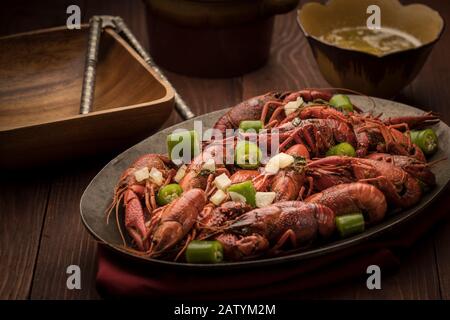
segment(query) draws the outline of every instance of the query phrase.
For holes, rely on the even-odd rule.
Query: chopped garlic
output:
[[[242,195],[236,192],[231,192],[230,190],[229,194],[232,200],[236,202],[239,202],[246,203],[246,198]]]
[[[178,183],[183,179],[186,174],[187,166],[183,164],[178,170],[175,176],[174,175],[174,180]]]
[[[164,179],[162,173],[157,169],[153,167],[150,172],[149,175],[149,177],[151,181],[159,186],[160,186],[164,183]]]
[[[210,201],[215,205],[218,206],[227,198],[227,194],[223,191],[222,190],[218,190],[210,197]]]
[[[287,167],[293,164],[295,160],[293,156],[283,153],[279,153],[273,157],[269,160],[265,167],[265,172],[269,174],[276,174],[279,170]]]
[[[215,172],[215,162],[213,158],[208,159],[204,164],[203,163],[202,170],[213,172]]]
[[[284,109],[286,116],[287,116],[294,112],[303,105],[304,101],[303,101],[302,97],[298,97],[295,101],[288,102],[284,107]]]
[[[134,172],[134,175],[137,182],[141,182],[142,181],[149,178],[149,171],[147,167],[142,168]]]
[[[278,157],[279,165],[280,169],[282,169],[291,166],[294,162],[295,161],[294,157],[285,153],[280,153],[275,156],[276,157]]]
[[[232,182],[229,178],[225,173],[223,173],[215,178],[214,183],[214,184],[218,189],[223,190],[224,190],[232,184]]]
[[[279,169],[278,163],[272,162],[271,163],[269,159],[269,161],[266,165],[264,169],[264,172],[267,174],[271,174],[273,175],[278,173]]]
[[[256,195],[256,206],[260,208],[265,207],[271,204],[274,200],[276,196],[276,193],[274,192],[257,192]]]

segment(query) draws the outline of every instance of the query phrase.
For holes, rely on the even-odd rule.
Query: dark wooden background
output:
[[[96,253],[96,243],[84,228],[79,217],[79,202],[82,192],[90,180],[110,158],[104,157],[87,161],[81,165],[35,171],[24,178],[6,177],[2,174],[0,185],[0,299],[94,299],[99,297],[95,289]],[[328,86],[317,70],[308,45],[296,26],[294,13],[277,16],[270,61],[264,68],[240,77],[225,79],[198,79],[167,72],[167,76],[198,115],[232,105],[244,99],[270,90]],[[382,290],[368,291],[364,281],[356,281],[300,294],[301,298],[352,299],[450,299],[450,223],[446,222],[434,228],[402,258],[402,265],[396,274],[383,276]],[[67,6],[76,3],[80,5],[84,22],[95,14],[121,15],[140,41],[147,47],[146,17],[143,3],[138,0],[128,1],[118,0],[80,1],[42,1],[3,1],[0,10],[0,35],[4,35],[65,24]],[[450,34],[448,28],[416,80],[395,98],[399,101],[441,113],[443,120],[450,124],[450,64],[449,60],[450,44]],[[66,267],[72,264],[80,265],[82,272],[82,290],[66,290]],[[446,20],[450,22],[450,0],[416,0],[437,9]],[[180,117],[174,112],[163,128],[181,121]]]

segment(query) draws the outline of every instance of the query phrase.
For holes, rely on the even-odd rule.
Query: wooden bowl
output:
[[[0,104],[0,168],[20,168],[63,161],[71,158],[98,154],[103,152],[121,149],[125,146],[138,141],[159,127],[169,116],[173,108],[174,94],[171,88],[161,82],[152,70],[125,41],[112,30],[106,28],[101,37],[93,110],[90,114],[79,115],[82,83],[88,35],[88,28],[85,24],[81,30],[69,30],[65,27],[61,27],[14,35],[0,38]]]
[[[439,40],[444,28],[444,21],[439,13],[422,4],[403,5],[397,0],[331,0],[325,5],[317,3],[306,3],[298,12],[298,24],[307,38],[322,75],[333,87],[348,88],[373,96],[392,97],[413,80],[419,72],[425,62],[435,43]],[[322,41],[320,37],[336,28],[366,26],[366,20],[369,16],[366,12],[368,5],[378,5],[381,10],[381,26],[397,29],[415,36],[422,43],[419,47],[382,55],[376,55],[344,48]]]

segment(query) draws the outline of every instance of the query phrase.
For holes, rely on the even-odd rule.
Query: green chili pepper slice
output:
[[[262,156],[262,153],[259,147],[255,144],[251,142],[247,141],[239,141],[236,146],[235,153],[235,161],[238,166],[244,169],[255,169],[259,167]]]
[[[229,192],[233,192],[237,193],[241,195],[246,199],[246,203],[249,204],[254,207],[256,206],[256,191],[251,181],[244,181],[244,182],[232,185],[227,188],[228,193]]]
[[[353,106],[348,96],[341,94],[336,94],[330,99],[329,103],[335,108],[341,111],[353,112]]]
[[[263,129],[263,125],[261,121],[259,120],[243,120],[245,121],[241,121],[238,128],[245,132],[252,130],[256,132],[258,132]]]
[[[414,131],[410,131],[410,133],[411,141],[421,149],[425,155],[431,155],[435,153],[438,149],[438,138],[435,132],[431,129],[426,129],[424,130]]]
[[[218,241],[193,240],[189,244],[187,248],[185,253],[186,261],[189,263],[217,263],[223,261],[223,248],[220,242]]]
[[[182,194],[183,191],[180,185],[179,185],[175,183],[173,184],[169,184],[159,189],[156,199],[158,204],[162,206],[167,204],[171,202]]]
[[[340,235],[342,238],[346,237],[363,232],[365,227],[364,218],[361,213],[355,213],[357,214],[352,214],[340,216],[336,217],[335,220],[336,226]]]
[[[183,150],[190,151],[190,159],[199,154],[200,146],[199,140],[196,130],[191,131],[186,131],[174,133],[167,136],[167,147],[169,156],[171,160],[178,160],[183,158]],[[182,144],[179,146],[177,145]]]
[[[329,149],[326,153],[326,156],[330,156],[337,155],[354,157],[356,156],[356,152],[353,146],[347,142],[343,142],[343,143],[338,144]]]

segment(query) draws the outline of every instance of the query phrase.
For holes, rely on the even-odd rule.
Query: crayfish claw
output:
[[[125,193],[124,199],[125,209],[125,226],[130,235],[140,250],[146,250],[146,246],[147,230],[145,224],[144,210],[143,209],[139,199],[135,192],[129,189]]]

